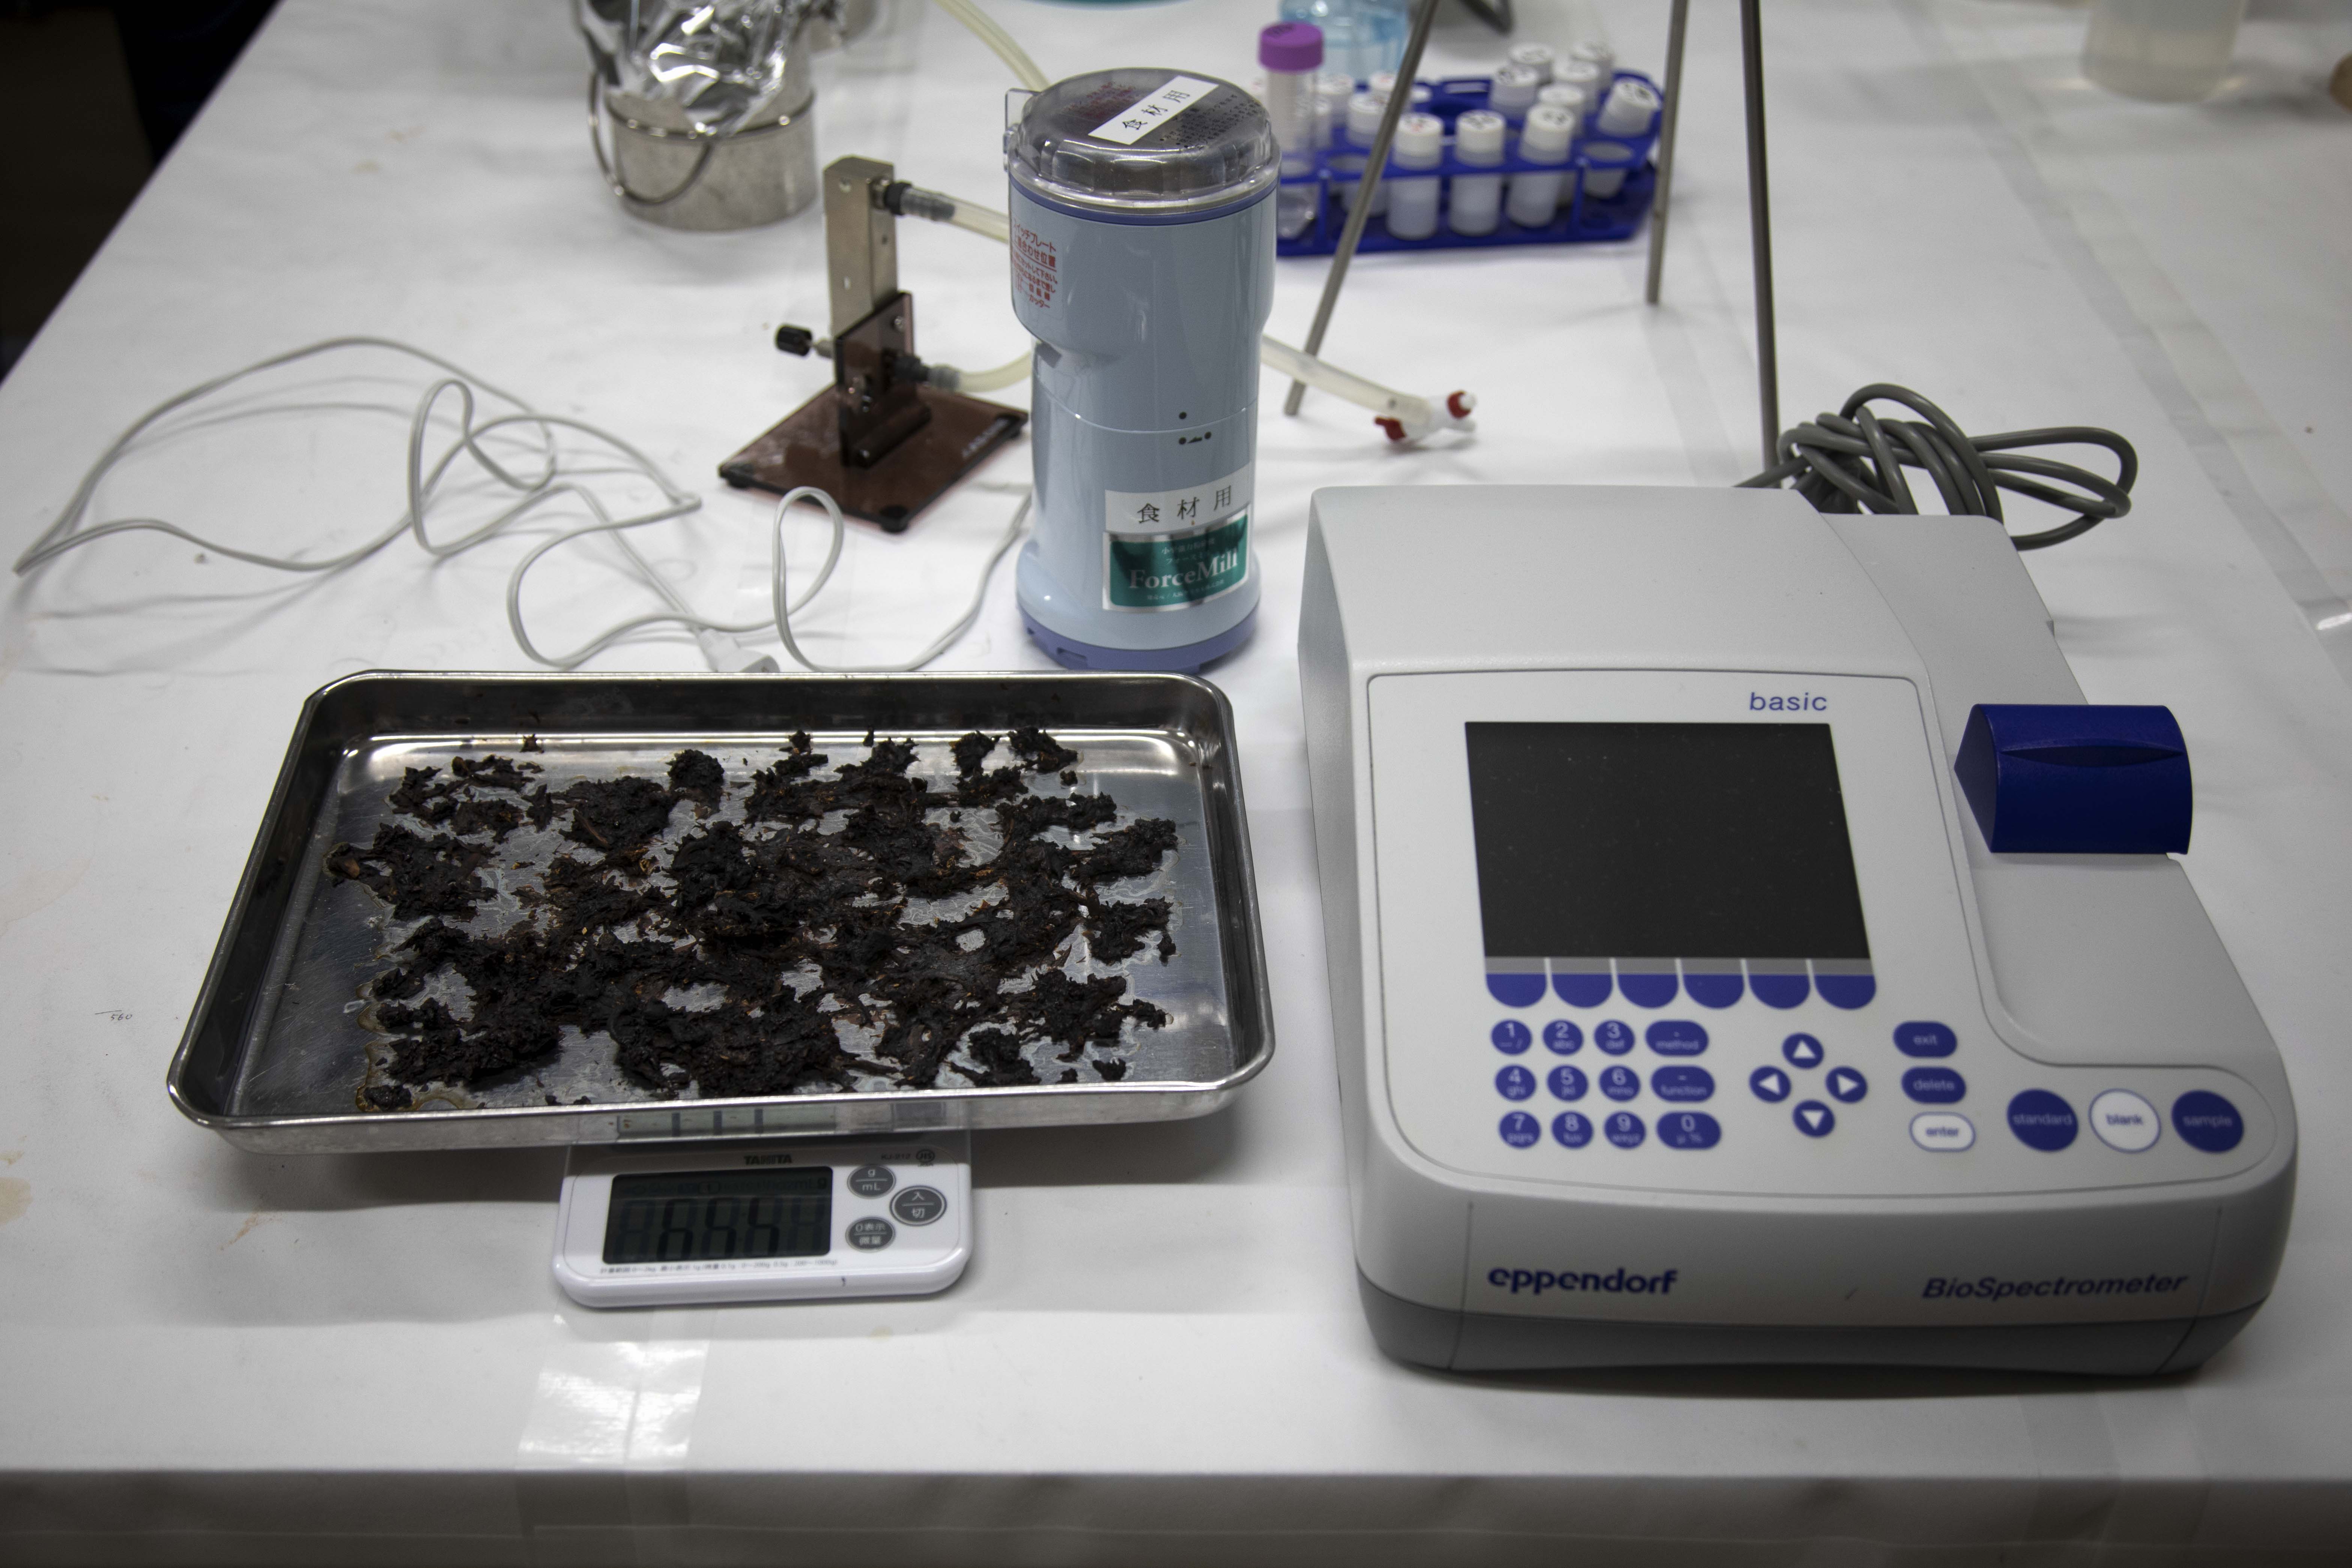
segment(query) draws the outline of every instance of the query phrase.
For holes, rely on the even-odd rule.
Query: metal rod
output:
[[[1398,71],[1397,89],[1392,92],[1366,157],[1366,163],[1305,344],[1305,353],[1311,357],[1318,354],[1344,279],[1370,214],[1372,195],[1383,174],[1397,123],[1410,107],[1418,66],[1435,16],[1438,0],[1418,0],[1412,28]],[[1297,416],[1307,389],[1305,382],[1294,380],[1285,402],[1285,415]]]
[[[1764,464],[1769,468],[1775,460],[1780,428],[1776,334],[1771,264],[1759,0],[1742,0],[1740,5],[1759,374]]]
[[[1658,167],[1650,225],[1645,300],[1653,307],[1660,301],[1667,229],[1688,11],[1688,0],[1673,0],[1667,53],[1664,110],[1658,149]]]

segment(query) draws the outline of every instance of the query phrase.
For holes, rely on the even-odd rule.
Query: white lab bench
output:
[[[1293,647],[1308,493],[1332,482],[1729,483],[1757,459],[1734,11],[1696,5],[1665,307],[1643,307],[1640,246],[1360,260],[1327,348],[1337,363],[1421,392],[1475,391],[1479,433],[1393,452],[1359,410],[1318,395],[1292,421],[1270,376],[1257,480],[1265,602],[1255,642],[1211,673],[1236,708],[1280,1047],[1231,1110],[1198,1122],[976,1136],[976,1259],[957,1287],[930,1300],[598,1313],[567,1302],[548,1275],[561,1152],[266,1159],[237,1152],[170,1108],[162,1084],[304,694],[363,668],[518,668],[499,601],[519,540],[434,565],[404,542],[350,572],[294,584],[151,538],[97,545],[12,588],[0,627],[0,1554],[14,1562],[2106,1563],[2344,1561],[2352,1532],[2352,1161],[2333,1127],[2352,1095],[2352,626],[2318,633],[2352,584],[2352,124],[2314,86],[2352,41],[2341,12],[2258,6],[2224,97],[2192,110],[2126,104],[2074,77],[2081,10],[1971,0],[1782,0],[1767,17],[1785,415],[1797,417],[1880,378],[1916,385],[1974,429],[2102,424],[2137,442],[2144,463],[2131,517],[2030,562],[2091,700],[2171,704],[2189,739],[2200,799],[2189,871],[2284,1053],[2305,1128],[2296,1229],[2271,1304],[2200,1373],[2150,1382],[1797,1369],[1448,1378],[1380,1356],[1355,1301]],[[822,384],[825,368],[767,346],[780,321],[823,325],[819,218],[727,237],[665,232],[614,209],[584,143],[582,50],[553,0],[287,1],[0,392],[0,520],[12,553],[45,525],[106,439],[165,395],[273,350],[352,331],[415,340],[547,406],[613,426],[711,499],[647,549],[699,604],[743,616],[765,600],[765,505],[719,486],[713,465]],[[106,487],[107,515],[154,512],[266,549],[359,534],[399,510],[399,417],[243,422],[169,447]],[[999,205],[1003,68],[936,8],[887,0],[875,33],[818,67],[821,156],[876,155],[918,183]],[[895,539],[863,530],[808,624],[819,657],[895,658],[952,615],[1027,474],[1017,448]],[[988,0],[1051,74],[1132,60],[1246,78],[1265,6],[1227,0],[1096,7]],[[985,366],[1018,346],[1000,254],[970,234],[906,224],[901,279],[919,297],[926,357]],[[536,602],[559,642],[615,619],[644,590],[584,556]],[[1003,572],[949,668],[1038,668]],[[1664,6],[1602,0],[1597,14],[1631,67],[1663,64]],[[1324,266],[1283,262],[1273,331],[1302,338]],[[1475,68],[1500,53],[1456,15],[1433,47],[1437,67]],[[699,668],[682,638],[635,643],[594,668]],[[1575,37],[1595,13],[1522,0],[1523,36]]]

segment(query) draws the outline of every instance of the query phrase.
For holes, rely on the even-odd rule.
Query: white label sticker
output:
[[[1246,464],[1234,472],[1202,484],[1158,492],[1106,491],[1106,530],[1113,535],[1129,538],[1160,537],[1194,531],[1246,510],[1252,503],[1254,464]]]
[[[1089,133],[1092,138],[1129,146],[1192,104],[1214,90],[1219,83],[1179,75],[1152,93],[1122,110]]]

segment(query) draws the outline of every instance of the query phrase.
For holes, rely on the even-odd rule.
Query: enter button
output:
[[[1956,1112],[1925,1112],[1914,1117],[1910,1125],[1911,1135],[1916,1144],[1924,1149],[1940,1152],[1958,1152],[1971,1148],[1975,1139],[1974,1126],[1966,1116]]]
[[[2160,1117],[2149,1102],[2133,1092],[2118,1089],[2104,1092],[2093,1100],[2090,1110],[2090,1121],[2096,1135],[2109,1146],[2123,1152],[2137,1152],[2149,1149],[2158,1139],[2161,1130]]]

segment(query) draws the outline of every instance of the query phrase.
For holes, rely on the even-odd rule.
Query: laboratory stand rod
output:
[[[1761,41],[1760,0],[1740,0],[1759,376],[1764,466],[1769,468],[1776,459],[1780,421],[1778,407],[1777,343],[1773,300]]]
[[[1672,0],[1665,74],[1664,102],[1657,157],[1658,170],[1650,221],[1645,300],[1653,307],[1659,302],[1667,237],[1667,229],[1689,0]]]

